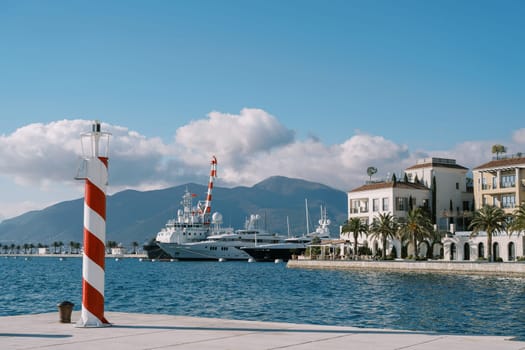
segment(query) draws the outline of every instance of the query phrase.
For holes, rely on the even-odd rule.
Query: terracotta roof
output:
[[[423,190],[428,190],[428,188],[421,184],[401,182],[379,182],[377,183],[369,183],[361,186],[349,191],[350,192],[357,192],[373,190],[388,188],[395,188],[393,187],[406,189]]]
[[[430,162],[426,163],[422,163],[411,166],[407,168],[406,169],[406,170],[410,170],[423,168],[432,167],[437,168],[435,167],[448,168],[452,168],[459,169],[468,170],[468,168],[461,166],[457,164],[447,164],[436,162]]]
[[[507,167],[519,165],[524,165],[525,167],[525,157],[517,157],[513,158],[509,158],[494,160],[473,168],[473,170],[487,169],[494,168]]]

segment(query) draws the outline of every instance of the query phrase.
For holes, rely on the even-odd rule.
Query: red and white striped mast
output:
[[[109,133],[101,132],[100,121],[94,121],[91,132],[82,134],[81,138],[83,157],[82,165],[76,178],[85,180],[84,223],[84,231],[82,281],[82,303],[81,318],[76,322],[76,327],[103,327],[111,325],[104,316],[105,247],[106,233],[106,189],[108,182],[108,171]]]
[[[210,222],[211,207],[212,197],[213,182],[214,180],[217,176],[217,160],[215,156],[212,156],[210,174],[207,192],[206,200],[203,212],[204,222],[205,224],[209,224]]]

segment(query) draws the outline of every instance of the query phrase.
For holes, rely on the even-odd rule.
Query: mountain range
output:
[[[235,228],[243,228],[246,219],[252,214],[260,215],[267,230],[287,235],[299,235],[307,232],[306,216],[306,208],[308,208],[309,230],[313,231],[320,217],[321,205],[326,207],[328,217],[332,223],[330,227],[333,236],[338,237],[339,227],[347,217],[347,197],[345,192],[331,188],[322,184],[279,176],[275,176],[266,179],[250,187],[241,186],[232,188],[213,187],[212,212],[220,212],[223,217],[223,225]],[[186,190],[197,195],[196,199],[205,200],[207,185],[189,183],[160,190],[146,191],[127,190],[107,196],[106,213],[106,239],[130,246],[132,242],[144,243],[154,237],[170,218],[176,217],[183,195]],[[84,198],[74,200],[61,202],[41,210],[28,212],[0,223],[0,245],[11,244],[40,243],[50,245],[54,242],[62,241],[67,246],[71,241],[83,242],[83,212]]]

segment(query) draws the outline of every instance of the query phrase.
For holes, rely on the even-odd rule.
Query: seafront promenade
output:
[[[436,261],[386,261],[346,260],[315,260],[300,259],[296,260],[289,260],[287,264],[288,268],[306,268],[329,269],[342,269],[366,271],[386,271],[409,272],[422,272],[474,274],[525,276],[525,263],[521,262],[499,263],[477,262],[458,262]]]
[[[296,350],[317,349],[337,350],[341,349],[380,350],[409,349],[432,350],[450,349],[475,350],[493,349],[504,350],[525,350],[525,342],[513,340],[507,337],[487,336],[452,335],[427,332],[414,332],[399,330],[328,326],[267,322],[246,321],[164,315],[106,312],[106,318],[112,323],[112,327],[98,328],[77,328],[71,323],[60,323],[58,313],[49,313],[30,315],[0,317],[0,349],[13,350],[45,349],[74,350],[108,349],[117,350],[174,349],[211,349],[215,350],[232,349],[292,349]],[[72,317],[73,321],[79,318],[79,311],[74,311]]]

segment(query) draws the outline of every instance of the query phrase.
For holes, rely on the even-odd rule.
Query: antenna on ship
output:
[[[214,180],[217,176],[217,160],[215,156],[212,156],[211,163],[210,175],[209,180],[207,193],[206,200],[203,212],[203,220],[205,224],[209,224],[210,222],[211,205],[212,197],[213,182]]]

